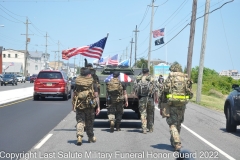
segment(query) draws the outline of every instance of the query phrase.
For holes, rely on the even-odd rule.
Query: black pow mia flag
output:
[[[164,44],[164,42],[163,37],[155,41],[155,45],[159,45]]]

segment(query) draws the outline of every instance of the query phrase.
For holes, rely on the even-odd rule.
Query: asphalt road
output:
[[[64,119],[67,114],[71,111],[71,108],[69,107],[70,101],[64,101],[60,98],[48,99],[44,101],[33,101],[31,97],[28,100],[1,108],[0,105],[0,154],[2,150],[3,151],[9,153],[26,152],[29,150],[52,129],[60,122]]]
[[[29,151],[23,158],[36,159],[112,159],[176,159],[177,155],[171,146],[169,140],[169,128],[165,119],[160,118],[159,110],[155,109],[155,118],[154,133],[141,134],[141,125],[140,120],[136,119],[137,115],[130,110],[125,110],[121,127],[123,131],[110,133],[106,110],[102,110],[100,115],[96,117],[94,128],[94,132],[97,139],[97,143],[87,143],[88,139],[86,133],[83,138],[83,142],[82,146],[76,146],[76,133],[75,124],[76,126],[75,113],[71,111],[71,101],[60,101],[52,99],[45,101],[36,101],[29,100],[10,106],[0,108],[0,150],[1,156],[6,156],[11,154],[16,157],[18,153],[25,153]],[[182,150],[188,151],[195,159],[219,159],[223,160],[230,159],[240,159],[239,148],[240,131],[239,127],[235,134],[225,132],[225,118],[223,113],[215,111],[193,104],[188,104],[185,115],[185,120],[182,126],[181,134],[182,146]]]
[[[0,84],[0,91],[4,91],[16,89],[28,87],[34,86],[34,83],[29,83],[31,82],[27,81],[24,83],[18,82],[18,84],[13,86],[11,84],[4,86],[5,85],[1,86]]]

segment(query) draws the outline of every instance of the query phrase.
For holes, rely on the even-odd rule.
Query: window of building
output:
[[[38,65],[35,65],[35,70],[38,70]]]
[[[15,54],[15,58],[18,58],[18,56],[19,55]]]
[[[3,54],[3,58],[6,58],[6,54]]]
[[[30,63],[27,63],[27,66],[30,66]]]
[[[8,54],[8,58],[11,58],[10,54]]]
[[[35,63],[36,62],[39,60],[35,59]]]

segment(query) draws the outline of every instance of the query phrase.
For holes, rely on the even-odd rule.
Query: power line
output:
[[[20,22],[13,21],[9,19],[8,19],[5,17],[1,15],[0,16],[9,21],[16,23],[22,23]]]
[[[224,24],[222,15],[221,10],[220,8],[219,12],[220,10],[220,14],[222,22],[224,33],[227,45],[228,49],[228,52],[230,56],[231,62],[234,70],[234,64],[233,63],[231,54],[230,49],[228,42],[227,36],[226,33]]]
[[[142,19],[142,20],[138,26],[140,27],[140,26],[145,18],[148,12],[149,6],[147,6],[146,10]]]
[[[187,24],[186,25],[186,26],[182,28],[179,32],[166,43],[160,47],[154,50],[151,51],[154,51],[158,50],[163,47],[170,42],[176,37],[189,25],[191,24],[189,23]],[[228,3],[230,3],[234,1],[235,0],[231,0],[231,1],[226,2],[222,5],[219,7],[215,9],[210,12],[206,13],[202,16],[199,17],[195,19],[195,21],[203,17],[207,14],[210,14],[217,10],[221,8]]]
[[[176,9],[178,10],[175,10],[171,16],[164,22],[163,23],[163,24],[158,27],[158,28],[162,26],[169,20],[170,20],[171,17],[185,4],[183,3],[187,4],[184,2],[187,2],[187,0],[184,0],[182,4]],[[165,24],[165,26],[166,26],[166,25]]]
[[[18,22],[18,23],[22,22],[20,23],[25,23],[22,21],[17,19],[10,15],[2,9],[0,7],[0,9],[12,18],[20,22]]]
[[[0,3],[0,7],[1,5],[4,9],[13,14],[20,17],[27,17],[25,16],[21,16],[14,13],[9,10],[2,5]]]

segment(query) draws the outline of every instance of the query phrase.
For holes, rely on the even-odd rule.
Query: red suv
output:
[[[50,96],[53,97],[63,97],[64,100],[69,100],[67,99],[71,98],[71,84],[65,72],[53,70],[42,70],[44,71],[40,71],[35,81],[34,86],[34,91],[33,98],[34,100],[38,100],[40,96],[43,100],[46,97]]]

